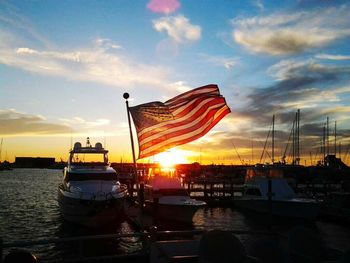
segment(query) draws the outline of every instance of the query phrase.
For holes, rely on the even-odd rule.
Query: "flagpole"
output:
[[[129,95],[128,93],[124,93],[123,96],[123,97],[126,101],[126,105],[128,120],[129,130],[131,143],[132,151],[133,162],[134,172],[134,181],[136,185],[137,193],[139,189],[139,185],[137,171],[137,165],[135,155],[134,143],[132,130],[131,125],[130,114],[128,101]]]

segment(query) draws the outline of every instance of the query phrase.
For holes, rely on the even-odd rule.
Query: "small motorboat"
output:
[[[234,204],[239,208],[266,214],[271,212],[273,216],[292,218],[298,219],[315,220],[319,213],[321,205],[319,201],[313,199],[299,198],[289,184],[286,178],[283,178],[282,171],[273,166],[268,167],[263,167],[257,168],[255,167],[247,170],[247,176],[244,185],[244,189],[242,197],[235,199]],[[269,192],[269,180],[271,189]],[[269,194],[271,195],[271,199],[269,201]],[[258,169],[260,171],[254,171],[254,169]]]
[[[88,137],[86,147],[82,147],[81,142],[76,142],[73,149],[71,150],[67,166],[64,169],[63,182],[59,185],[58,192],[58,200],[61,213],[64,219],[70,222],[76,223],[91,227],[105,226],[106,223],[111,223],[122,217],[124,204],[127,194],[127,189],[126,185],[119,183],[116,171],[109,165],[108,158],[108,150],[104,149],[101,143],[96,143],[93,148]]]
[[[157,218],[169,221],[175,221],[181,223],[191,224],[194,215],[199,208],[206,206],[206,202],[194,199],[190,197],[187,191],[183,186],[179,177],[177,177],[174,171],[165,170],[165,171],[159,168],[155,168],[150,170],[147,182],[145,185],[144,200],[145,198],[145,210],[153,214]]]

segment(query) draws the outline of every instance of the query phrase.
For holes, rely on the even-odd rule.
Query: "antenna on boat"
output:
[[[86,142],[86,147],[92,147],[91,142],[90,144],[90,139],[88,136]]]

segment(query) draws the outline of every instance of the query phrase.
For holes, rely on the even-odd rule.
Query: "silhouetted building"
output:
[[[15,162],[15,167],[18,168],[49,168],[55,164],[55,158],[47,157],[16,157]]]
[[[345,163],[344,164],[340,158],[336,158],[336,156],[334,155],[327,155],[324,159],[325,166],[342,169],[348,168],[348,167]]]

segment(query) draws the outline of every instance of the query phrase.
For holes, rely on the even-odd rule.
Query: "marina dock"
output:
[[[216,178],[209,179],[195,178],[190,180],[183,180],[182,184],[193,198],[205,201],[209,204],[221,205],[230,204],[234,205],[234,199],[241,196],[244,190],[243,181],[239,179],[214,179]],[[291,184],[295,192],[304,197],[317,198],[322,198],[333,192],[347,192],[345,186],[341,183],[333,183],[325,181],[323,182],[317,182],[297,183]],[[137,195],[135,184],[128,183],[129,193],[132,193],[132,197]]]

